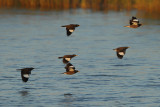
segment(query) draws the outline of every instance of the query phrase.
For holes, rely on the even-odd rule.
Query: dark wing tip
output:
[[[73,33],[71,32],[70,32],[67,28],[67,36],[69,36]]]
[[[22,78],[23,83],[24,82],[27,82],[28,80],[28,78]]]
[[[118,56],[119,59],[122,59],[124,57],[122,56]]]
[[[120,59],[122,59],[124,55],[120,55],[117,51],[117,57]]]
[[[132,19],[138,19],[134,16],[132,16]]]
[[[27,82],[29,78],[25,78],[22,73],[21,76],[23,82]]]
[[[130,25],[134,24],[131,22],[134,20],[130,20],[129,23]]]
[[[64,26],[60,26],[62,27],[66,27],[66,25],[62,25]]]

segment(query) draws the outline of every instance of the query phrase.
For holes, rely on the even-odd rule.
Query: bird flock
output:
[[[74,54],[72,55],[66,55],[59,57],[58,58],[58,59],[62,59],[62,61],[66,66],[64,67],[66,71],[67,72],[61,73],[63,74],[72,75],[78,72],[80,72],[71,64],[70,60],[71,62],[71,59],[79,55]],[[31,74],[31,71],[35,68],[30,67],[32,68],[28,68],[16,69],[19,70],[21,71],[21,77],[23,82],[27,82]],[[127,27],[132,28],[137,28],[143,25],[141,24],[140,24],[138,19],[135,17],[133,15],[131,20],[129,20],[129,24],[131,24],[123,27]],[[70,36],[75,30],[75,28],[81,26],[77,24],[71,24],[69,25],[64,25],[60,27],[66,27],[66,32],[67,36]],[[119,47],[112,50],[116,51],[117,57],[120,59],[122,59],[125,54],[127,49],[131,47]]]

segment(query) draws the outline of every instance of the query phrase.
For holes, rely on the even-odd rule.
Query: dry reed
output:
[[[116,11],[123,10],[128,10],[135,9],[145,11],[151,13],[153,12],[160,13],[160,7],[159,9],[160,1],[160,0],[0,0],[0,8],[20,8],[35,9],[39,9],[44,10],[48,9],[57,10],[64,10],[74,8],[74,9],[79,8],[87,9],[98,10],[104,11],[111,10],[118,10]]]

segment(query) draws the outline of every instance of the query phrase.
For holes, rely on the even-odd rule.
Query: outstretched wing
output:
[[[75,29],[70,29],[66,28],[67,34],[67,36],[69,36],[73,33]]]
[[[130,25],[138,25],[139,24],[139,20],[135,17],[133,16],[131,20],[130,21]]]
[[[21,77],[23,82],[27,82],[29,78],[29,74],[25,73],[26,72],[21,71]]]
[[[119,54],[119,52],[117,52],[117,57],[120,59],[122,59],[124,55]]]
[[[70,63],[69,63],[65,66],[66,72],[73,72],[75,69],[75,67]]]

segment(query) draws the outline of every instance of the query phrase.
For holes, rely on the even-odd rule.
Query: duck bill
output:
[[[126,27],[131,27],[127,25],[128,26],[123,26]]]
[[[115,51],[116,51],[116,49],[112,49]]]

